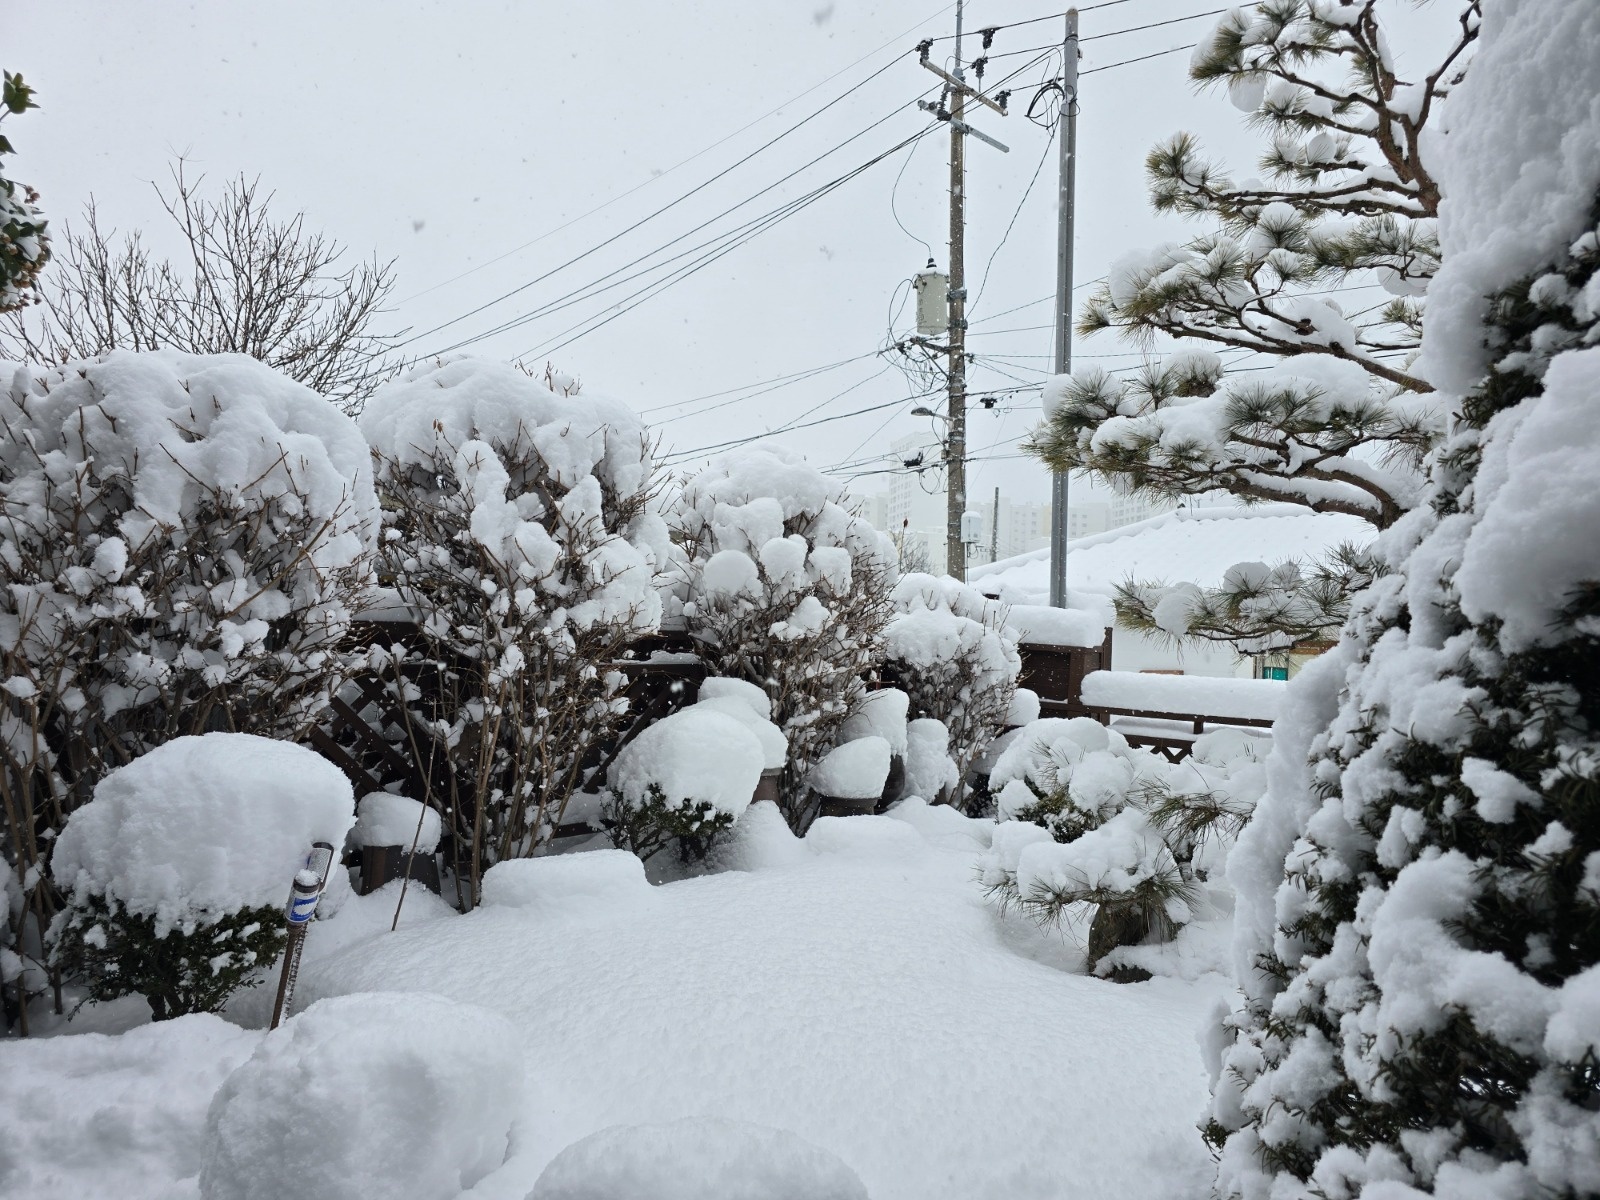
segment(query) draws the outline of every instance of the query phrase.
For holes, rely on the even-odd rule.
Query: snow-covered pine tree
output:
[[[1202,88],[1220,86],[1268,139],[1260,163],[1265,179],[1238,179],[1203,157],[1193,136],[1180,133],[1150,152],[1147,171],[1154,208],[1214,222],[1213,230],[1194,240],[1133,253],[1118,262],[1084,307],[1079,332],[1116,331],[1144,346],[1169,338],[1194,348],[1152,359],[1127,377],[1090,366],[1046,384],[1046,417],[1026,447],[1057,470],[1086,470],[1121,491],[1171,498],[1223,490],[1247,502],[1276,501],[1360,517],[1382,530],[1417,503],[1421,462],[1444,430],[1429,384],[1411,365],[1421,325],[1422,295],[1440,260],[1435,229],[1440,194],[1428,154],[1437,104],[1458,81],[1478,28],[1480,0],[1453,0],[1454,17],[1421,78],[1401,79],[1387,42],[1382,16],[1397,0],[1266,0],[1225,14],[1194,52],[1189,75]],[[1287,620],[1281,629],[1254,620],[1235,645],[1296,639],[1305,614],[1324,607],[1322,591],[1345,574],[1338,562],[1311,565],[1279,611]],[[1381,283],[1395,298],[1348,313],[1333,293],[1351,283]],[[1281,358],[1276,369],[1232,375],[1217,350]],[[1230,597],[1218,594],[1209,609],[1226,609]],[[1124,619],[1139,629],[1137,604]]]
[[[1032,440],[1033,451],[1058,468],[1090,470],[1130,490],[1175,497],[1223,488],[1246,499],[1291,501],[1321,511],[1352,513],[1384,528],[1409,507],[1405,475],[1351,457],[1418,459],[1440,430],[1431,406],[1416,399],[1432,387],[1404,364],[1421,328],[1420,294],[1438,267],[1438,193],[1424,135],[1438,103],[1459,78],[1465,52],[1477,36],[1480,0],[1456,0],[1460,20],[1423,79],[1399,79],[1380,19],[1393,0],[1266,0],[1248,9],[1231,9],[1195,50],[1189,74],[1202,87],[1220,86],[1270,139],[1260,163],[1268,178],[1236,181],[1217,164],[1203,160],[1194,137],[1181,133],[1151,152],[1146,165],[1155,209],[1213,220],[1217,229],[1185,245],[1166,245],[1122,259],[1087,303],[1078,327],[1085,335],[1110,328],[1144,342],[1161,336],[1288,359],[1295,367],[1249,383],[1232,382],[1216,354],[1189,351],[1152,363],[1127,382],[1091,368],[1060,380],[1046,401],[1049,415]],[[1383,283],[1397,298],[1379,309],[1346,315],[1326,289],[1352,279]]]
[[[46,222],[37,207],[38,195],[31,187],[9,179],[0,170],[0,313],[14,311],[36,299],[35,288],[38,275],[50,257],[50,245]],[[4,71],[0,102],[0,117],[19,114],[37,106],[32,91],[19,74]],[[9,140],[0,133],[0,158],[13,152]]]
[[[1334,637],[1349,617],[1351,598],[1385,570],[1368,549],[1347,542],[1335,548],[1325,561],[1305,566],[1292,560],[1272,566],[1259,562],[1239,563],[1227,570],[1219,587],[1205,588],[1189,583],[1172,584],[1128,580],[1116,585],[1113,599],[1118,625],[1176,645],[1196,641],[1227,644],[1243,655],[1280,654]]]
[[[1473,1197],[1526,1200],[1600,1195],[1600,542],[1595,478],[1600,472],[1600,156],[1600,6],[1505,0],[1488,8],[1474,77],[1451,104],[1441,172],[1444,267],[1435,283],[1420,365],[1456,412],[1453,432],[1433,457],[1426,503],[1381,538],[1377,550],[1395,569],[1361,599],[1338,649],[1293,683],[1264,797],[1228,866],[1238,890],[1236,961],[1245,995],[1208,1050],[1215,1088],[1208,1136],[1220,1151],[1218,1194],[1228,1197]]]

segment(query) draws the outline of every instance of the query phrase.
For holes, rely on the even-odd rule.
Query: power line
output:
[[[702,157],[776,114],[883,51],[901,43],[918,29],[948,11],[953,6],[945,5],[914,25],[799,93],[709,145],[595,207],[518,246],[463,272],[404,297],[396,303],[402,304],[471,275],[543,241],[606,209]]]
[[[654,281],[618,302],[621,307],[610,315],[598,320],[566,340],[548,341],[517,356],[519,358],[552,353],[607,324],[690,276],[824,197],[907,145],[933,131],[936,126],[931,124],[916,134],[835,180],[741,227],[733,234],[719,235],[695,250],[723,240],[723,245],[705,254],[661,280]],[[554,336],[558,340],[580,328],[592,316]],[[525,323],[530,317],[512,323],[505,328]]]
[[[902,55],[892,59],[844,92],[718,173],[617,233],[531,280],[461,315],[407,339],[401,345],[409,344],[465,320],[528,289],[590,256],[687,200],[751,160],[827,111],[896,65]],[[858,137],[882,122],[881,120],[854,136]],[[846,145],[848,141],[827,152],[832,153]],[[888,116],[892,116],[908,105],[902,105]],[[741,203],[748,203],[753,196]]]

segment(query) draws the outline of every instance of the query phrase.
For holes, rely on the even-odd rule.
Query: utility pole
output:
[[[1071,372],[1072,292],[1075,204],[1076,131],[1079,69],[1079,16],[1076,8],[1067,10],[1065,40],[1059,164],[1058,274],[1055,323],[1054,370],[1057,375]],[[1055,471],[1052,482],[1050,561],[1050,604],[1055,607],[1067,606],[1067,566],[1069,473]]]
[[[997,485],[994,491],[994,497],[991,527],[990,562],[998,562],[998,536],[1000,489]]]
[[[949,321],[947,339],[949,359],[948,373],[946,461],[947,511],[947,573],[958,580],[966,581],[965,545],[962,538],[962,520],[966,507],[965,275],[964,270],[965,176],[964,89],[957,85],[951,98],[950,201],[949,269],[950,283]],[[960,56],[962,5],[958,2],[955,75],[959,85],[964,79]]]
[[[943,78],[951,102],[948,109],[921,101],[918,105],[949,122],[951,133],[950,176],[949,307],[947,333],[948,368],[945,454],[947,503],[947,572],[960,581],[966,578],[966,553],[961,520],[966,510],[966,391],[964,235],[965,219],[965,140],[968,133],[1006,153],[1008,148],[964,121],[968,97],[1005,116],[1004,95],[997,101],[966,85],[961,55],[963,3],[957,0],[954,74],[948,73],[930,61],[927,41],[921,47],[921,65]]]

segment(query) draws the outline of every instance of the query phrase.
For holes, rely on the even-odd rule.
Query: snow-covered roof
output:
[[[1176,510],[1104,532],[1071,540],[1068,545],[1068,590],[1105,594],[1130,576],[1144,581],[1189,582],[1206,588],[1219,585],[1227,568],[1242,561],[1261,561],[1273,565],[1292,558],[1303,561],[1318,559],[1342,542],[1367,543],[1374,535],[1373,527],[1360,518],[1337,514],[1316,514],[1293,504],[1269,504],[1246,507],[1209,507]],[[1015,604],[1047,604],[1049,589],[1049,550],[1045,548],[977,567],[968,572],[970,582],[985,592],[998,591],[1002,600]]]

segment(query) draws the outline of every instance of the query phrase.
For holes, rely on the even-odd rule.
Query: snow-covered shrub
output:
[[[1190,758],[1175,766],[1146,750],[1130,747],[1122,735],[1088,718],[1044,718],[1018,730],[992,769],[991,780],[1001,821],[992,850],[983,865],[983,882],[1002,904],[1015,904],[1043,923],[1058,923],[1076,905],[1096,906],[1088,937],[1088,965],[1116,978],[1143,978],[1140,971],[1123,969],[1112,954],[1119,947],[1169,939],[1189,918],[1197,883],[1218,877],[1234,836],[1264,787],[1260,739],[1229,729],[1198,737]],[[1020,822],[1038,833],[1015,829]]]
[[[424,993],[367,993],[323,999],[264,1038],[251,1058],[233,1072],[214,1097],[207,1118],[199,1193],[203,1200],[368,1200],[376,1196],[403,1196],[410,1200],[452,1200],[505,1162],[512,1123],[523,1103],[524,1083],[521,1042],[511,1024],[494,1012]]]
[[[896,556],[887,539],[840,504],[837,485],[791,452],[766,444],[722,454],[686,483],[675,514],[684,554],[673,589],[685,626],[716,674],[740,678],[761,687],[772,701],[772,718],[788,739],[789,757],[780,785],[781,802],[791,826],[802,830],[812,817],[806,778],[864,694],[864,678],[879,658]]]
[[[487,865],[534,852],[547,840],[573,792],[585,784],[589,753],[614,732],[627,708],[623,676],[605,665],[622,656],[630,640],[656,628],[661,610],[653,574],[668,545],[664,523],[649,510],[653,468],[647,436],[633,414],[618,403],[549,388],[511,366],[462,359],[424,368],[373,395],[360,422],[373,447],[385,518],[381,569],[419,625],[414,645],[393,647],[384,666],[411,713],[412,753],[432,761],[446,794],[419,799],[448,812],[457,875],[476,884]]]
[[[949,752],[949,733],[942,722],[934,718],[924,717],[907,722],[906,729],[905,775],[901,791],[901,798],[918,797],[930,803],[937,803],[941,797],[952,796],[961,777],[959,769]]]
[[[567,1147],[542,1172],[527,1200],[738,1200],[867,1200],[867,1190],[857,1175],[836,1156],[788,1131],[723,1118],[693,1117],[656,1125],[612,1126]]]
[[[246,734],[213,733],[174,739],[109,774],[97,785],[93,800],[73,812],[55,846],[51,870],[70,905],[53,932],[59,954],[85,971],[93,1000],[143,993],[156,1020],[219,1009],[234,991],[253,984],[284,948],[284,906],[292,880],[316,840],[340,847],[355,818],[352,788],[342,772],[314,752],[291,744]]]
[[[1021,667],[1015,639],[1007,633],[1005,606],[954,580],[913,573],[899,580],[891,594],[896,612],[886,630],[885,671],[910,697],[911,718],[933,718],[943,723],[949,735],[949,753],[957,768],[958,785],[992,738],[1005,726]]]
[[[606,808],[614,843],[646,860],[669,844],[676,844],[684,861],[704,859],[718,835],[730,827],[750,803],[768,758],[762,739],[743,718],[719,710],[714,704],[694,704],[652,724],[624,747],[610,768],[608,780],[611,799]]]
[[[1432,463],[1426,502],[1380,539],[1376,550],[1394,569],[1357,604],[1337,651],[1292,682],[1264,797],[1228,866],[1239,890],[1235,956],[1244,996],[1207,1047],[1214,1092],[1208,1136],[1220,1150],[1218,1196],[1582,1198],[1600,1193],[1600,726],[1600,423],[1595,419],[1600,360],[1600,140],[1600,6],[1505,0],[1484,8],[1483,43],[1466,83],[1452,97],[1441,182],[1444,265],[1433,287],[1421,365],[1458,417]]]
[[[377,519],[368,449],[353,423],[316,394],[246,357],[118,352],[98,360],[14,372],[0,398],[0,684],[8,695],[0,713],[0,781],[7,820],[3,849],[23,875],[31,910],[46,920],[52,905],[42,868],[49,841],[108,771],[178,736],[227,729],[295,739],[313,723],[354,666],[338,647],[359,597],[370,586]]]

